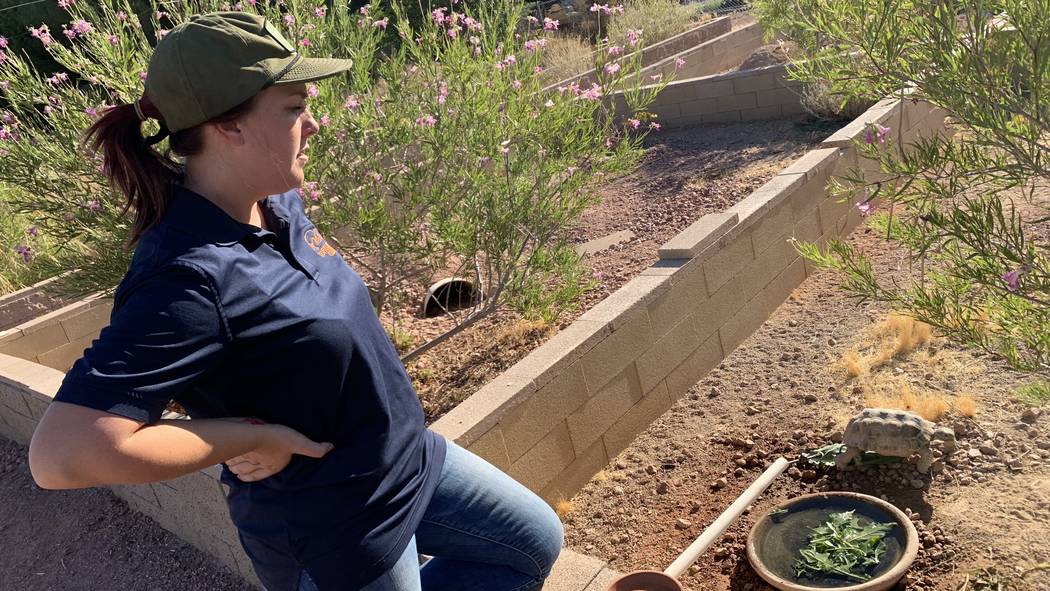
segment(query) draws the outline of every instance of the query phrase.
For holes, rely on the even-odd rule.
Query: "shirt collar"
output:
[[[164,220],[168,224],[207,242],[225,246],[236,244],[249,236],[254,236],[259,238],[274,237],[274,233],[236,220],[207,198],[181,185],[174,185],[173,192]],[[264,210],[269,210],[280,223],[285,223],[283,212],[270,203],[271,197],[266,197],[260,203]]]

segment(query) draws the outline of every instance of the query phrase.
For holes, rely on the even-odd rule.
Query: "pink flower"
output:
[[[436,120],[433,116],[428,114],[417,118],[415,122],[417,126],[424,127],[431,127],[436,124]]]
[[[446,32],[448,37],[452,39],[454,39],[458,37],[459,30],[455,28],[449,28]]]
[[[79,34],[87,34],[93,32],[93,28],[91,24],[85,20],[80,19],[72,23],[73,29]]]
[[[57,3],[60,8],[67,9],[74,4],[75,4],[75,0],[58,0]]]
[[[0,49],[5,49],[7,48],[9,44],[8,39],[2,36],[0,36]]]
[[[891,128],[875,123],[868,126],[865,131],[865,142],[868,144],[874,144],[876,141],[880,144],[884,144],[886,138],[891,130]]]
[[[544,17],[544,30],[549,31],[558,30],[560,23],[561,22],[557,20]]]
[[[68,81],[68,74],[64,72],[60,72],[47,79],[47,82],[57,87],[60,83]]]
[[[89,211],[94,212],[100,211],[101,207],[100,203],[96,200],[92,200],[87,203],[87,207]]]
[[[15,247],[15,252],[20,255],[21,255],[25,263],[29,263],[32,257],[32,248],[26,245],[19,245]]]
[[[77,35],[76,31],[71,29],[68,29],[64,27],[63,29],[63,33],[67,38],[71,40],[75,38]]]
[[[466,26],[469,31],[474,31],[474,32],[483,30],[483,27],[481,23],[471,17],[468,16],[463,18],[463,22]]]
[[[322,126],[328,126],[330,122],[330,119],[328,115],[322,115],[319,119],[319,124]]]
[[[127,16],[126,12],[122,11],[118,11],[116,15],[116,17],[119,21],[123,21],[127,20]]]
[[[632,129],[637,130],[641,125],[641,121],[637,119],[632,118],[627,120],[627,123]]]
[[[858,201],[855,205],[858,210],[862,216],[866,216],[870,214],[872,208],[872,204],[868,201]]]
[[[591,88],[583,92],[581,95],[584,98],[588,100],[597,100],[601,95],[601,86],[596,84],[592,83]]]
[[[26,233],[31,237],[37,237],[39,232],[38,233],[38,228],[35,226],[31,226],[27,228]]]
[[[145,82],[147,78],[147,73],[146,71],[142,71],[139,73],[139,77],[140,81]]]
[[[534,69],[534,73],[537,75],[541,74],[544,70],[545,69],[541,66],[537,65]]]
[[[118,36],[114,34],[110,34],[107,38],[110,44],[115,46],[119,44],[120,40]]]
[[[607,74],[611,75],[615,75],[622,67],[617,63],[609,63],[605,65],[604,70]]]
[[[540,20],[536,17],[531,15],[527,15],[526,20],[531,24],[538,24]]]
[[[628,29],[626,33],[627,38],[630,45],[634,46],[638,44],[641,38],[643,30],[641,29],[636,30],[632,29]]]
[[[622,4],[615,6],[610,9],[610,13],[614,15],[622,15],[624,12],[625,8],[623,4]]]
[[[255,7],[257,3],[257,0],[246,0],[250,6]]]
[[[525,42],[524,47],[526,51],[531,52],[536,50],[540,48],[546,47],[547,42],[545,38],[541,38],[539,39],[529,40]]]
[[[373,182],[378,183],[382,181],[383,179],[383,175],[377,172],[371,172],[366,175],[373,181]]]
[[[166,16],[169,16],[168,13],[159,10],[155,12],[154,16],[156,20],[160,20],[162,18]]]
[[[447,18],[444,13],[446,8],[442,7],[433,10],[431,14],[432,19],[435,25],[441,26],[445,22]]]
[[[624,51],[624,47],[617,45],[608,47],[608,55],[613,56],[617,56],[622,55]]]
[[[508,65],[513,65],[517,63],[516,56],[512,54],[510,54],[504,59],[504,63]]]
[[[675,66],[676,70],[681,68],[685,65],[686,61],[682,58],[681,59],[680,57],[675,59]]]
[[[448,91],[446,83],[442,80],[439,87],[439,93],[437,99],[438,104],[444,105],[447,99]]]
[[[1018,291],[1020,288],[1020,278],[1023,272],[1023,268],[1019,268],[1003,274],[1001,278],[1007,285],[1008,290],[1014,292]]]
[[[658,123],[654,122],[651,122],[649,126],[651,130],[655,131],[659,131],[660,130],[662,126]]]
[[[92,107],[88,107],[84,109],[84,113],[88,115],[89,117],[93,118],[97,118],[98,114],[97,109],[96,109]]]
[[[171,30],[165,29],[157,29],[156,32],[156,37],[158,41],[164,38],[170,31]]]
[[[316,7],[313,12],[315,17],[320,18],[324,18],[326,14],[327,8],[325,7]]]
[[[46,24],[42,24],[39,28],[29,28],[32,37],[39,39],[46,48],[54,41],[49,32],[49,28]]]
[[[654,81],[658,81],[662,80],[662,73],[656,73],[658,74],[650,75],[650,80]]]
[[[364,6],[359,9],[359,13],[364,16],[367,16],[369,13],[369,8],[368,6]]]
[[[389,23],[389,17],[384,17],[386,18],[375,20],[371,25],[376,28],[385,30]]]
[[[307,86],[307,96],[310,98],[315,98],[319,96],[319,88],[315,85],[312,84]]]
[[[361,103],[356,95],[349,95],[346,99],[344,106],[347,110],[354,111],[359,107]]]
[[[555,103],[550,99],[549,99],[544,103],[545,107],[550,108],[555,106]]]
[[[468,40],[470,44],[477,46],[480,45],[481,41],[479,37],[475,36],[470,36]]]
[[[290,14],[285,14],[287,15],[284,15],[282,20],[286,26],[291,26],[295,24],[295,18],[294,16]]]
[[[311,41],[307,38],[303,38],[300,42],[301,46],[307,47],[311,46]]]
[[[301,186],[298,190],[302,197],[309,197],[313,201],[318,201],[321,195],[317,188],[317,182],[304,182],[302,188]]]
[[[512,81],[512,87],[516,90],[520,90],[522,86],[522,84],[520,80],[516,79]]]

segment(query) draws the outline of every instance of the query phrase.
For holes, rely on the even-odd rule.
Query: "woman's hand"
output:
[[[225,463],[240,481],[252,482],[264,479],[281,471],[290,463],[293,453],[320,459],[334,447],[331,443],[321,443],[315,442],[293,429],[282,425],[262,423],[256,419],[245,419],[259,425],[259,444],[254,450],[227,460]]]

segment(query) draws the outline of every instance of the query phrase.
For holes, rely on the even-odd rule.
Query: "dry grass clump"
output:
[[[846,352],[843,357],[843,361],[847,374],[851,378],[856,378],[867,374],[869,370],[858,353],[852,350]]]
[[[569,35],[557,35],[548,37],[546,46],[542,52],[543,80],[550,85],[581,74],[593,68],[594,64],[592,54],[594,47],[580,37]]]
[[[957,397],[955,405],[957,412],[963,416],[970,418],[976,417],[977,409],[977,404],[975,399],[971,396],[967,395]]]
[[[570,513],[574,510],[574,507],[570,500],[560,499],[554,504],[554,509],[559,518],[563,519]]]
[[[610,19],[606,34],[613,44],[623,45],[627,43],[627,30],[642,30],[644,45],[648,46],[682,33],[711,18],[711,15],[702,12],[703,7],[697,3],[683,4],[676,0],[628,0],[624,5],[624,13]]]
[[[871,371],[889,363],[895,358],[911,355],[915,351],[928,345],[933,342],[933,331],[930,325],[917,321],[910,317],[898,314],[890,314],[887,318],[873,326],[869,331],[872,343],[860,349],[868,351],[867,355],[855,349],[845,352],[840,364],[845,370],[848,378],[853,379],[869,375]]]
[[[844,99],[840,96],[833,95],[830,90],[830,85],[824,81],[816,81],[803,87],[800,98],[801,105],[808,114],[819,120],[833,121],[840,120],[852,120],[864,113],[874,102],[854,99]]]

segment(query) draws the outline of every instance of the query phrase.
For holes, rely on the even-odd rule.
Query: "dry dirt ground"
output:
[[[852,471],[820,470],[801,464],[782,476],[681,579],[688,590],[769,590],[747,565],[745,538],[756,516],[764,515],[778,502],[805,492],[851,490],[881,496],[912,512],[923,542],[919,557],[901,587],[916,590],[997,589],[1001,587],[974,584],[976,568],[994,567],[1003,589],[1050,590],[1050,416],[1050,412],[1019,399],[1014,390],[1029,379],[990,356],[950,345],[936,337],[923,345],[912,327],[910,344],[880,365],[872,362],[886,346],[899,342],[903,321],[886,322],[887,310],[878,304],[859,304],[845,296],[829,272],[812,275],[751,337],[619,455],[566,506],[567,542],[572,549],[607,560],[619,571],[653,568],[662,570],[780,454],[794,461],[800,452],[837,440],[848,417],[867,405],[907,404],[933,414],[944,411],[941,423],[955,426],[961,447],[934,478],[917,473],[913,464],[868,467]],[[898,278],[907,270],[899,254],[882,249],[870,229],[856,231],[850,239]],[[843,357],[852,352],[858,355],[860,375],[850,377]],[[957,410],[969,398],[976,402],[976,413],[971,419]]]

